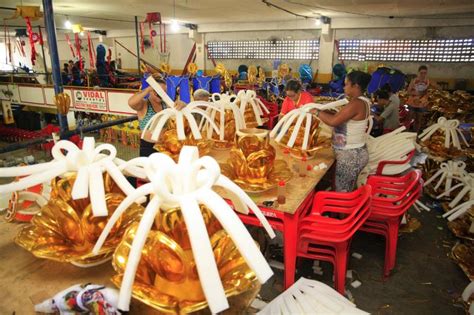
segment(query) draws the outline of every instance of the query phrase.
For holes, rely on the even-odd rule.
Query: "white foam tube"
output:
[[[282,138],[283,138],[293,122],[297,119],[302,112],[300,110],[296,109],[292,110],[296,112],[292,113],[291,113],[287,120],[286,120],[284,125],[279,132],[278,136],[275,139],[276,142],[280,142]]]
[[[260,99],[256,97],[256,98],[253,99],[257,102],[257,103],[262,111],[262,108],[264,112],[268,114],[269,112],[268,108],[265,105]],[[263,115],[263,112],[262,113]]]
[[[474,281],[471,281],[471,282],[464,290],[462,294],[462,297],[463,301],[468,302],[472,294],[473,296],[474,292]]]
[[[453,209],[453,210],[457,209],[448,217],[448,221],[452,221],[460,217],[469,211],[472,205],[474,205],[474,200],[471,200],[460,205]]]
[[[147,178],[143,165],[147,163],[147,158],[143,157],[140,157],[126,162],[123,160],[116,158],[114,159],[114,163],[117,165],[119,170],[126,172],[133,176],[138,178],[145,179]],[[140,160],[142,164],[140,166],[137,162]],[[137,163],[137,164],[134,165],[133,163]],[[131,161],[135,161],[133,162],[131,164]]]
[[[292,291],[294,297],[298,302],[298,304],[305,313],[310,314],[313,312],[313,308],[311,307],[311,303],[307,296],[308,295],[305,295],[298,289]]]
[[[293,115],[293,113],[289,112],[280,119],[279,120],[275,126],[271,131],[269,135],[271,137],[269,138],[274,138],[279,130],[286,121],[290,116],[291,115]]]
[[[132,194],[128,195],[120,204],[113,213],[107,222],[94,247],[92,251],[96,256],[105,242],[107,237],[117,221],[123,213],[127,210],[129,206],[133,204],[136,200],[153,192],[153,188],[152,184],[146,184],[141,186],[135,190]]]
[[[466,146],[466,147],[470,147],[469,143],[467,142],[465,137],[463,133],[462,134],[461,130],[457,129],[457,131],[459,134],[461,138]]]
[[[428,185],[438,177],[442,175],[444,171],[443,169],[439,169],[434,175],[427,180],[424,184],[425,188]]]
[[[162,130],[170,117],[171,117],[172,113],[170,108],[170,112],[164,113],[157,121],[157,125],[153,130],[151,138],[154,141],[158,141],[161,134]],[[145,134],[145,129],[142,134],[142,138],[144,138]],[[168,110],[167,108],[165,111]]]
[[[443,175],[442,173],[441,177],[437,183],[434,188],[435,191],[437,191],[440,186],[444,181],[450,172],[448,170],[447,172],[443,172]]]
[[[273,272],[253,240],[248,231],[235,213],[225,201],[214,192],[209,190],[207,191],[202,191],[197,197],[200,203],[206,205],[211,211],[226,231],[231,238],[248,265],[255,273],[261,283],[265,283],[273,274]]]
[[[237,185],[225,176],[221,175],[218,179],[215,185],[222,187],[238,196],[253,212],[262,224],[266,231],[268,235],[273,239],[276,235],[265,216],[263,214],[260,209],[244,191]]]
[[[73,200],[76,200],[86,198],[89,196],[89,167],[86,166],[79,169],[71,192],[71,196]]]
[[[330,295],[326,292],[321,291],[319,288],[306,285],[305,286],[303,282],[300,289],[303,293],[316,302],[319,312],[323,312],[327,310],[327,313],[338,314],[342,312],[345,308],[345,305],[338,300],[332,297],[336,294],[332,293]],[[312,314],[310,312],[306,314]]]
[[[455,207],[449,211],[443,214],[442,217],[445,218],[450,216],[455,213],[461,209],[466,205],[472,205],[474,204],[474,200],[470,200],[472,201],[467,201],[467,202],[457,206],[458,207]]]
[[[301,113],[298,118],[296,122],[295,126],[287,144],[289,147],[293,147],[295,142],[298,135],[298,132],[300,128],[304,118],[305,118],[305,114],[303,113]],[[310,126],[306,126],[306,129],[310,129]]]
[[[415,205],[416,205],[420,207],[426,211],[430,212],[431,209],[423,204],[423,203],[418,200],[415,201]]]
[[[49,170],[39,173],[37,173],[21,179],[21,180],[14,182],[8,184],[0,185],[0,194],[6,194],[26,189],[33,186],[46,182],[66,172],[67,170],[66,162],[56,162],[55,166]]]
[[[108,211],[105,199],[105,193],[103,179],[101,170],[99,165],[92,164],[88,167],[89,171],[89,193],[92,210],[94,217],[102,217],[108,215]]]
[[[190,112],[192,113],[196,113],[201,115],[203,119],[206,119],[212,127],[217,134],[219,135],[220,133],[218,126],[215,123],[209,116],[206,112],[201,109],[197,108],[194,109]]]
[[[468,186],[465,186],[457,195],[450,203],[449,206],[452,207],[456,206],[462,199],[464,196],[470,192],[472,188]]]
[[[160,200],[158,197],[154,197],[147,206],[138,226],[128,257],[128,259],[120,288],[120,291],[118,303],[118,309],[122,311],[129,311],[129,308],[136,271],[140,261],[143,247],[146,242],[148,233],[153,225],[156,214],[160,211]]]
[[[221,282],[218,270],[204,220],[201,214],[199,206],[195,200],[186,195],[180,198],[180,207],[189,235],[192,250],[202,288],[210,309],[213,314],[223,311],[229,307],[222,282]],[[231,234],[229,230],[223,225],[224,228]],[[224,210],[220,209],[215,213]]]
[[[220,112],[220,133],[219,138],[222,142],[224,139],[225,133],[224,135],[225,129],[225,109]]]
[[[194,138],[194,139],[198,140],[202,138],[201,134],[199,130],[200,130],[198,126],[196,121],[190,112],[182,110],[183,114],[188,122],[191,129],[192,134]]]
[[[445,142],[444,144],[445,148],[449,148],[450,147],[451,139],[451,134],[452,136],[451,130],[447,129],[445,129]]]
[[[171,108],[175,108],[174,103],[174,102],[156,81],[152,76],[149,76],[146,80],[146,81],[157,93],[167,106]]]
[[[436,197],[436,199],[439,199],[445,196],[447,196],[453,191],[465,185],[463,183],[459,183],[461,184],[458,184],[452,187]]]
[[[263,120],[262,122],[261,115],[263,114],[261,110],[258,105],[257,105],[253,99],[250,99],[250,104],[253,110],[254,114],[255,117],[258,125],[259,126],[263,125]]]
[[[50,170],[55,167],[57,161],[52,161],[50,162],[33,165],[29,165],[18,167],[8,167],[0,168],[0,177],[9,177],[26,176],[30,175],[34,173],[38,173]]]
[[[311,130],[312,116],[311,114],[306,114],[306,120],[304,137],[303,141],[302,150],[307,150],[309,141],[309,135]]]
[[[20,201],[24,200],[33,201],[37,203],[40,207],[42,207],[47,204],[48,200],[40,194],[28,191],[21,191],[19,192],[18,193],[18,200]]]
[[[336,291],[330,287],[325,284],[318,281],[311,280],[309,279],[303,278],[303,283],[304,283],[308,286],[313,288],[318,291],[319,291],[326,296],[330,297],[335,300],[335,303],[345,305],[349,307],[355,307],[355,305],[347,299],[345,298]]]
[[[176,125],[176,129],[178,140],[185,140],[186,138],[184,127],[183,115],[181,111],[176,111],[175,113]]]

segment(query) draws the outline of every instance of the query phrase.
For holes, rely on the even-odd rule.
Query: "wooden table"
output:
[[[274,229],[282,232],[283,236],[284,256],[284,287],[287,288],[292,285],[294,281],[295,259],[296,253],[297,231],[298,218],[302,215],[312,206],[312,202],[315,192],[315,187],[333,164],[335,160],[332,148],[325,148],[318,152],[315,158],[306,162],[312,165],[318,165],[323,162],[327,165],[326,169],[308,172],[308,176],[300,177],[298,173],[293,170],[293,177],[287,184],[286,202],[282,205],[275,204],[270,207],[264,206],[263,201],[277,200],[277,188],[272,189],[263,193],[249,194],[252,199],[253,199]],[[261,226],[260,221],[250,212],[248,215],[238,214],[244,223],[256,226]],[[226,162],[228,155],[228,151],[223,151],[213,150],[210,154],[219,162]],[[298,160],[291,158],[291,165],[295,166],[302,162]],[[281,151],[277,148],[277,158],[284,159]],[[218,193],[225,197],[225,190],[216,189]]]
[[[89,268],[81,268],[65,263],[61,263],[37,258],[14,243],[13,239],[22,224],[6,223],[0,217],[0,285],[2,289],[0,301],[0,314],[34,314],[34,304],[38,303],[75,284],[90,282],[115,287],[109,280],[114,273],[111,263]],[[278,230],[283,232],[284,242],[285,268],[285,279],[289,278],[288,271],[294,269],[295,262],[285,258],[296,255],[296,233],[298,217],[304,210],[309,208],[314,195],[314,188],[328,170],[328,169],[312,172],[306,177],[300,177],[295,173],[292,179],[288,181],[286,203],[272,208],[263,206],[263,201],[276,199],[277,195],[276,189],[259,194],[250,194],[252,198],[260,207],[274,229]],[[333,154],[331,149],[324,149],[318,154],[316,159],[309,162],[313,164],[326,163],[329,168],[334,162]],[[131,314],[152,314],[153,310],[132,299]],[[242,220],[247,224],[260,225],[259,221],[251,214],[246,216],[241,215]],[[221,161],[226,158],[226,153],[222,151],[213,151],[211,154]],[[291,285],[286,280],[285,286]]]

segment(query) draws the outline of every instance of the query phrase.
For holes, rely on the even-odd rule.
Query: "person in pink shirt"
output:
[[[289,80],[286,85],[285,92],[286,90],[286,97],[282,103],[282,107],[280,112],[280,116],[282,116],[294,109],[302,106],[306,104],[314,102],[313,96],[309,93],[305,91],[302,91],[302,86],[300,82],[296,80]]]

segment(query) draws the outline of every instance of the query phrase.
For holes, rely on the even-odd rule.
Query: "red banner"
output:
[[[68,34],[65,34],[66,40],[70,48],[73,58],[75,58],[75,54],[72,44],[70,40],[70,38]]]
[[[143,55],[144,53],[144,27],[144,23],[142,22],[140,22],[140,35],[141,47],[141,51]]]
[[[81,45],[79,35],[80,34],[76,33],[74,35],[75,37],[76,53],[79,60],[79,67],[82,72],[84,66],[81,54]]]
[[[94,69],[95,67],[95,62],[93,52],[93,47],[91,38],[90,33],[91,32],[87,32],[88,46],[90,62],[90,69]]]
[[[31,50],[31,61],[33,66],[35,65],[36,59],[36,55],[35,42],[33,38],[33,31],[31,25],[30,19],[31,18],[27,17],[25,19],[27,27],[27,31],[28,33]]]

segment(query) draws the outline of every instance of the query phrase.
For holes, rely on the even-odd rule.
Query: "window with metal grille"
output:
[[[319,59],[319,40],[289,40],[279,41],[263,40],[261,41],[211,41],[207,43],[208,51],[208,58],[219,59],[307,59]]]
[[[467,38],[463,39],[444,39],[422,40],[358,40],[344,39],[338,41],[339,57],[343,60],[370,61],[420,62],[474,62],[474,38]]]

